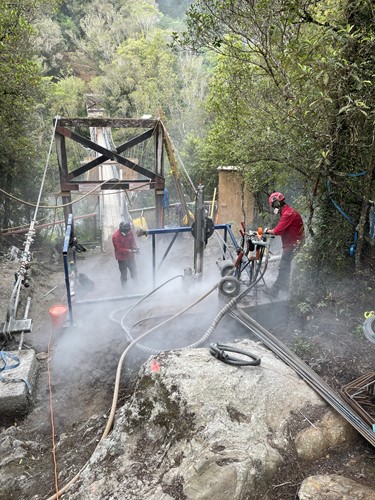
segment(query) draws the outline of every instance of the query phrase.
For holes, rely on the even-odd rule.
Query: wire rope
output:
[[[48,152],[45,166],[43,174],[40,188],[37,202],[36,207],[34,214],[33,222],[35,223],[41,199],[42,194],[44,187],[46,176],[49,164],[50,157],[56,130],[59,116],[55,116],[55,123],[50,143]]]
[[[33,217],[28,230],[24,247],[20,261],[19,269],[8,306],[7,311],[7,322],[10,322],[4,328],[4,332],[6,331],[12,318],[16,316],[17,312],[19,294],[21,285],[24,278],[26,276],[28,263],[29,263],[31,258],[30,249],[31,245],[34,240],[35,229],[34,229],[39,208],[42,194],[44,187],[46,176],[53,144],[56,129],[58,120],[58,117],[56,117],[48,152],[45,166],[40,187],[37,201]]]
[[[80,201],[90,195],[97,190],[103,185],[109,182],[114,182],[119,184],[121,181],[117,178],[109,179],[104,181],[100,183],[91,190],[75,200],[73,200],[64,204],[58,205],[39,205],[39,208],[56,210],[54,209],[63,208],[72,205]],[[0,188],[0,192],[14,200],[31,207],[37,207],[37,204],[25,201],[10,194]],[[113,193],[108,193],[111,194]]]
[[[171,141],[174,148],[176,152],[177,157],[187,178],[189,182],[193,193],[197,192],[193,182],[192,181],[186,168],[180,156],[178,151],[173,144],[173,142]]]

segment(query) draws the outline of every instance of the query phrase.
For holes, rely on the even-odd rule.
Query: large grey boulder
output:
[[[67,493],[67,498],[80,499],[165,500],[173,498],[204,500],[250,499],[254,491],[266,491],[283,459],[283,455],[295,447],[293,440],[301,428],[310,426],[327,408],[326,403],[286,365],[260,344],[243,340],[238,346],[262,357],[260,366],[236,367],[225,364],[211,356],[208,349],[183,350],[160,354],[157,358],[160,368],[150,359],[141,369],[135,392],[130,401],[118,410],[114,428],[110,435],[100,443],[79,480]],[[290,426],[291,421],[296,428],[294,433]]]
[[[299,491],[299,500],[375,500],[375,490],[366,486],[364,486],[350,479],[337,475],[318,475],[316,476],[312,476],[304,480]]]
[[[312,461],[318,459],[328,453],[329,449],[339,445],[349,444],[357,439],[358,435],[357,431],[345,419],[341,417],[333,410],[328,409],[322,418],[318,422],[300,431],[295,438],[296,451],[298,455],[299,459],[308,460]]]

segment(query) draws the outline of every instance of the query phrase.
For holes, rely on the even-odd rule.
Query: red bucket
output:
[[[64,324],[65,323],[68,310],[67,306],[63,305],[55,305],[57,306],[52,306],[49,311],[51,318],[53,327],[57,328],[61,328]]]

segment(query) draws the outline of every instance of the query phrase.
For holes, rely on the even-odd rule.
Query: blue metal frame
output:
[[[71,296],[70,282],[69,271],[69,263],[68,254],[70,243],[71,236],[73,228],[73,215],[69,213],[68,220],[64,241],[63,248],[63,254],[64,268],[65,280],[67,295],[67,300],[69,312],[69,316],[70,326],[74,325],[73,324],[73,316]],[[74,266],[76,262],[76,256],[73,248],[73,252]]]
[[[175,241],[177,237],[178,233],[191,232],[191,227],[190,226],[186,227],[163,228],[157,229],[151,229],[147,231],[147,235],[152,235],[152,259],[153,277],[153,281],[154,287],[156,280],[156,241],[155,236],[161,234],[175,234],[168,246],[158,266],[158,270],[162,264],[167,256]],[[225,257],[227,246],[227,241],[228,233],[230,237],[236,250],[240,248],[236,239],[231,229],[231,226],[227,224],[219,224],[214,226],[214,230],[224,230],[223,260]]]
[[[67,302],[69,310],[70,327],[73,325],[73,315],[71,295],[69,260],[68,256],[73,228],[73,215],[69,214],[64,241],[63,250],[64,271],[67,297]],[[174,235],[165,252],[158,266],[158,270],[170,251],[177,237],[178,233],[191,232],[191,226],[187,227],[164,228],[156,229],[151,229],[147,231],[147,235],[152,235],[152,259],[153,277],[154,287],[156,280],[156,235],[165,234],[174,234]],[[229,234],[235,248],[239,249],[238,243],[231,229],[231,226],[227,224],[219,224],[214,226],[214,230],[224,230],[223,258],[224,260],[227,248],[227,239]],[[76,266],[76,257],[75,250],[73,247],[73,254],[74,266]],[[118,297],[112,300],[119,300],[122,298]]]
[[[233,232],[230,225],[226,224],[225,227],[225,234],[224,239],[225,243],[227,239],[227,235],[226,233],[228,232],[231,238],[231,239],[236,251],[240,250],[240,246],[237,241]],[[224,256],[225,256],[226,250],[226,246],[225,244],[224,252]],[[217,227],[218,226],[215,226],[215,230]]]

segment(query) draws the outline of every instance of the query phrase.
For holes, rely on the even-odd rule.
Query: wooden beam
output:
[[[131,184],[140,184],[140,187],[144,188],[148,187],[151,189],[155,188],[156,184],[155,182],[151,182],[147,179],[127,180],[111,180],[113,179],[104,182],[100,180],[90,181],[80,181],[68,182],[62,185],[62,190],[67,192],[74,191],[79,191],[82,185],[92,186],[92,189],[100,184],[102,184],[100,187],[101,190],[114,190],[129,189]]]
[[[70,190],[64,190],[63,186],[67,180],[68,176],[68,167],[66,151],[65,138],[62,134],[55,137],[56,141],[56,146],[59,168],[60,183],[60,187],[62,192],[62,202],[64,206],[64,216],[66,225],[70,214],[72,213],[71,198]]]
[[[74,170],[68,174],[68,180],[71,180],[85,173],[95,167],[99,165],[108,160],[104,155],[102,155],[89,162]]]
[[[75,127],[79,126],[90,127],[97,127],[120,128],[147,128],[147,129],[156,127],[160,121],[157,119],[137,119],[115,118],[108,118],[78,117],[75,118],[57,118],[57,126],[68,127]],[[54,122],[55,125],[56,118]]]
[[[102,183],[99,181],[79,182],[65,183],[63,187],[65,191],[79,191],[82,185],[88,186],[88,190],[94,189],[95,187],[100,185],[100,190],[114,190],[129,189],[129,181],[120,180],[109,180],[104,183]]]
[[[87,185],[94,184],[100,184],[103,182],[119,182],[117,183],[124,182],[128,182],[129,184],[133,183],[134,184],[143,184],[141,183],[148,184],[154,184],[149,180],[151,179],[122,179],[116,180],[116,178],[112,178],[114,179],[108,179],[108,181],[101,180],[93,181],[73,181],[68,183],[74,186],[81,184],[89,184]]]
[[[153,128],[133,138],[126,142],[122,145],[117,148],[116,149],[117,153],[119,154],[141,143],[150,138],[151,138],[155,131],[155,128]]]
[[[121,180],[123,181],[108,181],[104,184],[101,186],[101,190],[116,190],[123,189],[128,190],[129,188],[129,183],[125,181]]]

